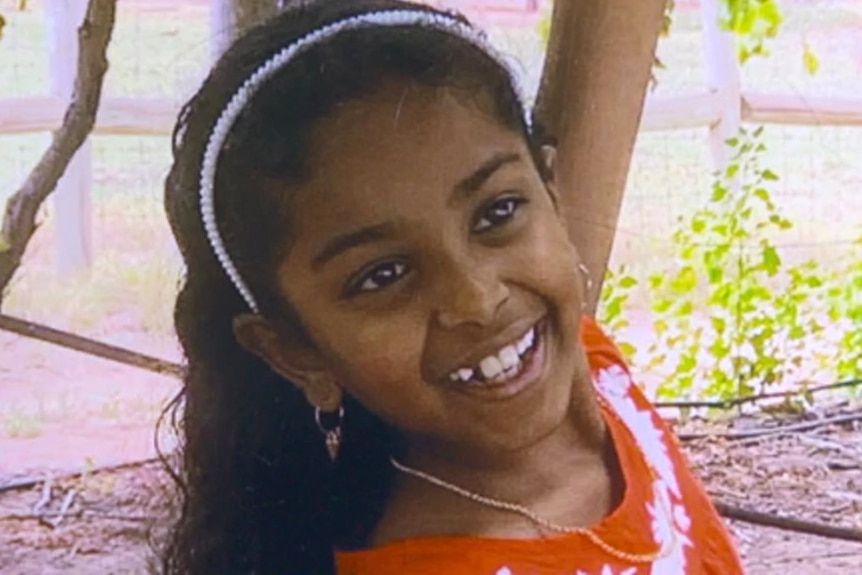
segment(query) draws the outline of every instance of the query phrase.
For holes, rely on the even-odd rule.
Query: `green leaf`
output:
[[[638,281],[634,277],[630,276],[624,276],[619,279],[619,283],[620,287],[625,289],[629,289],[637,285]]]
[[[619,316],[622,312],[622,303],[619,298],[616,298],[604,304],[603,308],[603,312],[606,318],[614,318]]]
[[[694,269],[690,266],[684,266],[677,275],[670,281],[670,286],[673,291],[679,293],[687,293],[692,291],[697,285],[697,275]]]
[[[721,267],[714,266],[707,269],[709,283],[713,285],[720,283],[723,279],[724,271]]]
[[[820,68],[820,62],[818,57],[813,51],[808,43],[804,41],[803,46],[803,65],[807,73],[813,76],[817,74]]]
[[[732,179],[739,173],[740,167],[738,163],[733,163],[727,166],[725,173],[725,177],[729,180]]]
[[[679,372],[684,373],[693,371],[697,366],[697,362],[696,357],[692,355],[686,354],[681,357],[678,369]]]
[[[633,345],[627,342],[619,342],[617,345],[621,352],[629,359],[633,358],[637,353],[637,348]]]
[[[766,169],[761,173],[761,177],[765,180],[772,181],[777,181],[780,179],[779,178],[775,173],[768,169]]]
[[[823,279],[815,275],[811,275],[806,277],[804,281],[807,286],[811,288],[818,288],[823,287],[824,283]]]
[[[776,275],[781,265],[781,259],[776,249],[772,246],[766,246],[762,253],[763,265],[770,277]]]
[[[713,193],[710,199],[711,203],[716,203],[720,202],[726,198],[728,194],[728,189],[720,185],[715,185],[713,188]]]

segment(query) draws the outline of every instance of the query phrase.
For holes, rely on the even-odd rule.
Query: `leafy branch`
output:
[[[680,218],[672,237],[673,253],[670,266],[651,275],[642,287],[650,303],[655,339],[639,357],[642,371],[661,374],[665,383],[657,389],[660,397],[669,398],[698,396],[712,398],[745,397],[776,384],[791,381],[810,381],[821,366],[833,362],[815,344],[824,331],[827,311],[821,303],[827,293],[831,302],[828,312],[835,323],[840,319],[848,324],[842,345],[845,351],[837,369],[841,377],[853,377],[862,371],[862,286],[862,263],[853,260],[843,272],[844,283],[824,280],[824,274],[815,261],[787,265],[776,242],[792,225],[773,200],[771,188],[779,177],[760,163],[766,148],[762,140],[762,127],[751,131],[742,129],[739,136],[727,142],[735,151],[727,168],[715,177],[709,201],[688,218]],[[602,298],[602,319],[613,333],[624,329],[623,309],[638,282],[622,268],[606,280]],[[638,350],[629,345],[627,351],[633,358]]]
[[[767,41],[776,37],[783,21],[783,16],[776,0],[722,0],[725,9],[725,13],[722,24],[726,29],[734,33],[738,40],[737,45],[739,61],[744,64],[753,56],[769,56],[766,46]]]

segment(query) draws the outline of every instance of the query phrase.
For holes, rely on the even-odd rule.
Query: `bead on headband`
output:
[[[349,17],[326,25],[305,35],[279,51],[253,73],[234,94],[216,122],[204,152],[200,178],[200,211],[206,234],[213,251],[225,273],[253,312],[259,313],[259,306],[230,256],[218,228],[215,211],[214,189],[218,158],[231,129],[244,108],[260,88],[279,71],[304,52],[344,32],[373,28],[408,27],[419,27],[433,29],[459,37],[488,55],[506,70],[525,116],[525,121],[529,123],[526,112],[525,99],[507,61],[487,40],[484,33],[451,16],[418,10],[391,10],[366,13]]]

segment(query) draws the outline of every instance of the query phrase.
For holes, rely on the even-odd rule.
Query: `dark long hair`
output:
[[[164,573],[185,575],[334,573],[333,547],[361,546],[381,515],[393,476],[387,460],[396,436],[387,425],[348,397],[340,457],[334,466],[329,460],[311,408],[299,391],[235,342],[231,321],[248,309],[220,267],[204,234],[198,198],[200,170],[204,149],[216,120],[232,95],[253,72],[281,48],[322,25],[355,14],[395,8],[432,9],[394,0],[340,0],[301,2],[244,35],[221,58],[194,97],[182,108],[174,134],[174,162],[166,183],[166,210],[187,268],[175,308],[175,326],[188,363],[183,388],[174,408],[182,445],[180,468],[173,471],[179,489],[179,518],[171,532],[161,565]],[[349,31],[309,51],[273,77],[246,105],[221,151],[215,182],[216,210],[220,230],[231,255],[267,318],[302,325],[275,288],[274,269],[290,243],[291,222],[302,216],[291,212],[288,189],[304,180],[309,164],[309,138],[316,122],[340,103],[365,95],[387,78],[400,78],[431,86],[454,86],[505,125],[531,139],[508,73],[486,54],[462,40],[433,30],[418,28]]]

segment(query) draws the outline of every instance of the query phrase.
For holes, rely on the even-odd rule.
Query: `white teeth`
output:
[[[479,366],[485,379],[492,379],[504,371],[501,361],[495,356],[488,356],[481,361]]]
[[[527,350],[533,345],[535,337],[535,330],[531,329],[524,337],[515,344],[518,354],[523,354]]]
[[[505,347],[496,354],[488,356],[480,361],[478,368],[485,380],[492,380],[511,377],[519,371],[523,354],[532,347],[535,341],[535,328],[531,328],[517,343]],[[475,373],[473,369],[467,368],[462,368],[449,374],[449,380],[455,383],[460,382],[468,382],[474,379]]]
[[[508,371],[517,366],[520,360],[519,355],[515,347],[510,345],[505,347],[499,352],[498,357],[503,367],[504,371]]]

